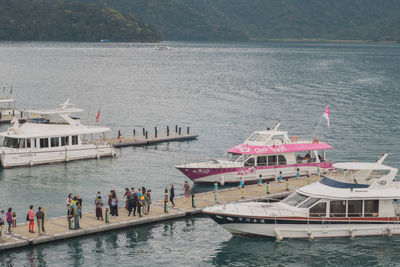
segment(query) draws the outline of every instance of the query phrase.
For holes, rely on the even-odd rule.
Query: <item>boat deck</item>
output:
[[[284,182],[271,182],[268,186],[270,194],[266,194],[266,183],[260,186],[256,185],[247,185],[243,190],[236,188],[217,190],[216,199],[213,192],[201,193],[195,195],[195,208],[192,207],[192,201],[183,197],[179,197],[175,199],[176,206],[168,208],[168,213],[164,213],[163,201],[153,201],[150,210],[150,214],[139,218],[139,215],[129,217],[127,211],[122,204],[119,210],[119,217],[110,217],[109,224],[95,218],[94,205],[89,207],[84,205],[82,209],[93,209],[93,212],[84,213],[80,222],[81,229],[77,230],[69,230],[68,225],[68,221],[66,216],[51,218],[45,220],[45,227],[46,233],[38,236],[36,220],[34,229],[37,233],[28,233],[28,223],[21,223],[11,230],[13,233],[7,234],[5,229],[5,241],[0,241],[0,251],[10,249],[29,246],[81,236],[86,236],[92,234],[153,223],[180,218],[202,213],[203,208],[221,204],[225,204],[237,202],[267,200],[267,199],[283,197],[289,193],[286,189],[287,185],[285,180]],[[310,182],[315,182],[320,180],[320,176],[313,176],[309,178],[305,177],[298,179],[293,179],[289,180],[288,185],[289,191],[304,186]],[[124,200],[119,203],[124,204]]]

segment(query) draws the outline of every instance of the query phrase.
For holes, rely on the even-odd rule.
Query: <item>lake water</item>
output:
[[[53,108],[70,97],[72,103],[86,111],[78,115],[85,122],[94,122],[97,111],[101,110],[101,124],[111,127],[110,136],[116,137],[118,129],[125,135],[131,135],[134,128],[139,133],[144,126],[152,133],[154,125],[164,132],[166,125],[188,127],[200,135],[199,141],[165,144],[144,148],[126,148],[119,150],[116,159],[90,160],[43,166],[0,170],[0,209],[14,207],[21,222],[30,204],[47,207],[49,217],[65,215],[65,199],[68,193],[82,196],[88,210],[97,191],[107,192],[115,188],[121,193],[125,187],[142,186],[152,189],[154,199],[161,199],[163,190],[170,183],[176,184],[178,194],[184,194],[180,187],[186,179],[174,166],[178,163],[218,157],[231,147],[241,142],[254,131],[272,127],[277,121],[281,121],[281,129],[299,137],[311,137],[327,105],[330,104],[331,128],[322,120],[319,129],[319,137],[335,148],[326,154],[332,161],[374,161],[384,152],[392,153],[385,162],[396,168],[400,168],[400,151],[399,146],[400,122],[400,45],[363,44],[275,43],[204,43],[166,42],[172,51],[156,51],[153,44],[47,43],[24,43],[2,42],[0,46],[0,86],[7,86],[6,93],[14,83],[13,95],[19,108]],[[129,265],[175,265],[179,266],[228,265],[236,266],[265,265],[397,265],[400,259],[399,238],[376,237],[372,238],[309,240],[289,240],[278,243],[271,239],[234,237],[205,216],[134,228],[30,248],[0,253],[0,263],[6,266],[113,266],[116,262]],[[194,190],[201,191],[212,188],[195,186]]]

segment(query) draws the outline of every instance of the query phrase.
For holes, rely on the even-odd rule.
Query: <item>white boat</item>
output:
[[[66,162],[74,160],[112,156],[116,154],[115,150],[112,145],[106,142],[105,133],[111,130],[105,127],[89,126],[83,125],[79,119],[74,119],[70,117],[70,113],[81,112],[81,109],[68,107],[68,99],[60,108],[45,110],[28,110],[24,111],[36,115],[40,114],[44,116],[58,115],[62,119],[34,120],[30,120],[20,125],[17,118],[12,119],[13,126],[6,131],[0,133],[0,136],[4,138],[3,145],[0,149],[0,154],[1,164],[4,168],[51,163]]]
[[[391,236],[400,233],[400,183],[395,180],[398,169],[381,164],[388,154],[386,154],[376,163],[338,163],[333,165],[337,170],[328,177],[324,177],[321,181],[298,189],[282,201],[272,203],[254,202],[230,204],[206,208],[204,212],[224,228],[234,234],[274,237],[278,240],[285,238],[305,238],[346,237],[381,235]]]
[[[248,138],[243,143],[229,149],[223,158],[205,162],[183,164],[175,167],[179,170],[195,183],[238,183],[242,177],[245,183],[254,183],[260,180],[282,179],[292,177],[322,173],[329,171],[333,163],[328,161],[327,162],[325,150],[332,149],[330,145],[315,138],[311,140],[299,140],[295,135],[290,139],[287,132],[278,130],[280,123],[277,123],[272,130],[260,131],[256,131]]]

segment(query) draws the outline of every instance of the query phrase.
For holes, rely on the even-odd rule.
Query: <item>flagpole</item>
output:
[[[313,134],[312,137],[313,139],[316,135],[317,131],[319,128],[321,122],[323,118],[323,115],[322,115],[319,121]]]

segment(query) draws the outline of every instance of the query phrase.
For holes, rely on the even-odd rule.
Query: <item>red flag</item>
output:
[[[100,108],[96,117],[96,122],[100,121],[99,120],[100,114]]]
[[[330,119],[329,110],[329,106],[328,104],[324,112],[323,116],[327,121],[328,128],[330,125]]]

